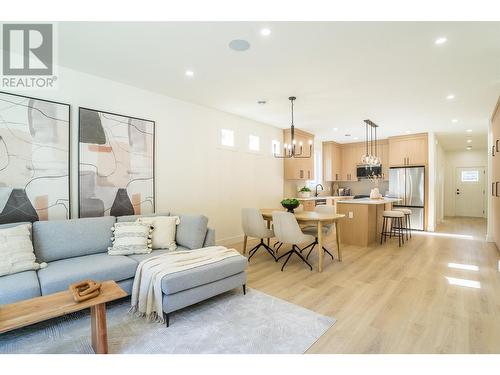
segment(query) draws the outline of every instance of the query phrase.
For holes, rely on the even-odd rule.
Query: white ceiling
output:
[[[488,121],[500,92],[500,22],[214,22],[118,23],[72,22],[59,24],[59,62],[65,66],[284,128],[290,125],[289,95],[296,95],[295,122],[297,127],[314,132],[320,139],[344,142],[362,140],[364,136],[363,120],[368,118],[380,125],[379,137],[415,132],[438,131],[442,140],[450,136],[450,145],[458,135],[465,140],[465,130],[470,128],[485,139]],[[228,43],[233,39],[247,39],[252,46],[245,52],[230,51]],[[266,38],[260,35],[261,27],[270,27],[272,34]],[[441,35],[448,39],[447,43],[438,46],[433,43]],[[450,92],[457,96],[451,102],[445,98]],[[190,79],[183,73],[188,69],[195,73]],[[268,100],[266,105],[256,104],[261,99]]]

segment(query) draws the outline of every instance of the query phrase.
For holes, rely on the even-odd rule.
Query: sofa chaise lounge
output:
[[[100,281],[113,280],[130,295],[138,264],[144,259],[167,252],[169,250],[153,250],[151,254],[121,255],[107,255],[107,248],[111,246],[112,228],[116,221],[135,221],[138,216],[127,216],[117,217],[110,216],[105,217],[33,222],[32,237],[35,254],[38,262],[46,262],[48,266],[37,271],[28,271],[0,277],[0,305],[66,290],[71,283],[87,279],[92,279]],[[172,312],[230,290],[245,285],[246,277],[247,258],[240,256],[225,259],[221,261],[168,275],[162,279],[163,309],[168,323],[168,315]],[[215,245],[215,231],[207,227],[208,219],[202,215],[178,215],[181,223],[177,227],[176,240],[179,250],[190,250]],[[22,223],[0,224],[0,229],[15,226]]]

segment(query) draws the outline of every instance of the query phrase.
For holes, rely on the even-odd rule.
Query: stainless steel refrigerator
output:
[[[402,200],[393,204],[394,207],[404,208],[408,208],[412,210],[411,221],[411,229],[424,230],[425,187],[425,167],[391,167],[389,171],[389,191],[388,196],[401,199]]]

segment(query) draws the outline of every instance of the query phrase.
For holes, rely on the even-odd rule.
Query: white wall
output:
[[[58,71],[58,88],[51,90],[30,90],[14,92],[24,95],[63,102],[72,105],[71,196],[73,217],[77,217],[78,196],[77,156],[78,106],[107,111],[156,121],[156,154],[155,167],[157,212],[170,211],[181,213],[201,213],[209,216],[209,225],[215,229],[218,243],[232,243],[242,238],[240,211],[242,207],[277,207],[283,192],[283,161],[271,157],[271,139],[282,140],[282,130],[274,127],[201,106],[181,101],[162,95],[91,75],[60,67]],[[236,130],[237,151],[230,151],[218,147],[218,130],[222,127]],[[249,134],[261,136],[261,154],[246,152]]]
[[[435,163],[435,197],[435,224],[438,225],[443,221],[445,213],[444,207],[445,197],[445,190],[446,168],[446,155],[440,143],[437,140],[436,144],[435,153],[436,162]]]
[[[457,167],[486,167],[486,176],[488,173],[488,160],[487,149],[479,149],[481,150],[461,151],[449,151],[445,153],[446,164],[445,173],[444,212],[446,216],[455,216],[455,175]],[[485,189],[487,189],[486,182],[485,184]]]

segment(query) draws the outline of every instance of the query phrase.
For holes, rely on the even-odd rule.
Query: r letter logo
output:
[[[13,75],[18,76],[35,75],[37,76],[53,74],[53,24],[3,24],[3,48],[4,52],[3,59],[3,75]]]
[[[56,67],[54,60],[54,25],[50,24],[2,24],[2,47],[0,51],[2,52],[2,75],[0,88],[17,89],[29,89],[54,88],[58,77],[53,74]]]

